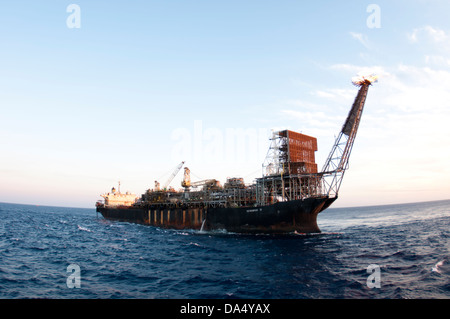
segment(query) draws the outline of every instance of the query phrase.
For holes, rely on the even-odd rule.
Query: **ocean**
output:
[[[314,235],[289,234],[285,235],[244,235],[224,232],[179,231],[129,223],[105,220],[92,209],[35,206],[0,203],[0,299],[48,298],[55,299],[320,299],[450,299],[450,200],[398,205],[350,208],[330,208],[319,215],[318,222],[323,233]]]

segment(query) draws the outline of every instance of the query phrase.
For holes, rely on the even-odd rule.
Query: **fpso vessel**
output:
[[[337,198],[344,174],[348,167],[349,158],[357,132],[370,84],[377,81],[377,76],[372,75],[367,77],[360,77],[353,79],[353,84],[360,88],[346,119],[321,172],[318,172],[315,156],[317,149],[317,140],[313,137],[287,130],[273,133],[269,150],[263,165],[263,176],[247,186],[242,178],[229,178],[222,187],[218,181],[213,179],[195,182],[191,182],[189,168],[184,168],[183,191],[177,191],[167,187],[183,166],[184,161],[177,167],[165,185],[162,187],[155,181],[155,188],[147,190],[139,199],[135,194],[122,193],[114,188],[108,193],[102,194],[104,201],[97,201],[96,208],[106,219],[119,220],[167,228],[206,230],[223,230],[240,233],[320,233],[317,223],[317,215],[330,206]]]

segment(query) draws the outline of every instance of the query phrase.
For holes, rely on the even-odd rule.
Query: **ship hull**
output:
[[[337,198],[319,197],[321,198],[310,198],[285,202],[279,202],[271,205],[256,207],[240,207],[236,208],[204,207],[197,208],[181,207],[164,208],[151,206],[143,207],[110,207],[100,206],[96,210],[101,213],[104,218],[109,219],[144,224],[163,228],[205,230],[205,231],[222,230],[239,233],[288,233],[292,232],[307,233],[321,233],[317,223],[317,217],[319,213],[330,206]]]

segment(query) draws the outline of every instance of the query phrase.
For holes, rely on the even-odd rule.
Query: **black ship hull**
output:
[[[321,233],[317,223],[317,215],[328,207],[338,198],[318,197],[276,203],[271,205],[255,207],[239,207],[235,208],[213,207],[174,207],[142,206],[112,207],[98,206],[96,211],[101,213],[103,217],[107,219],[124,221],[166,228],[203,230],[207,231],[218,230],[240,233],[288,233],[292,232],[305,233]]]

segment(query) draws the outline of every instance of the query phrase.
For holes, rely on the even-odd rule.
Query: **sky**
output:
[[[190,169],[192,181],[214,178],[224,183],[227,177],[243,177],[248,184],[261,175],[272,131],[290,129],[318,138],[316,161],[321,169],[359,89],[350,82],[355,75],[374,73],[380,76],[379,82],[370,87],[363,116],[340,192],[334,207],[376,205],[450,199],[450,37],[450,2],[442,0],[352,1],[245,0],[89,1],[18,1],[0,2],[0,202],[89,208],[120,181],[122,190],[142,194],[158,180],[163,185],[181,161]],[[170,185],[178,189],[183,175],[182,169]]]

